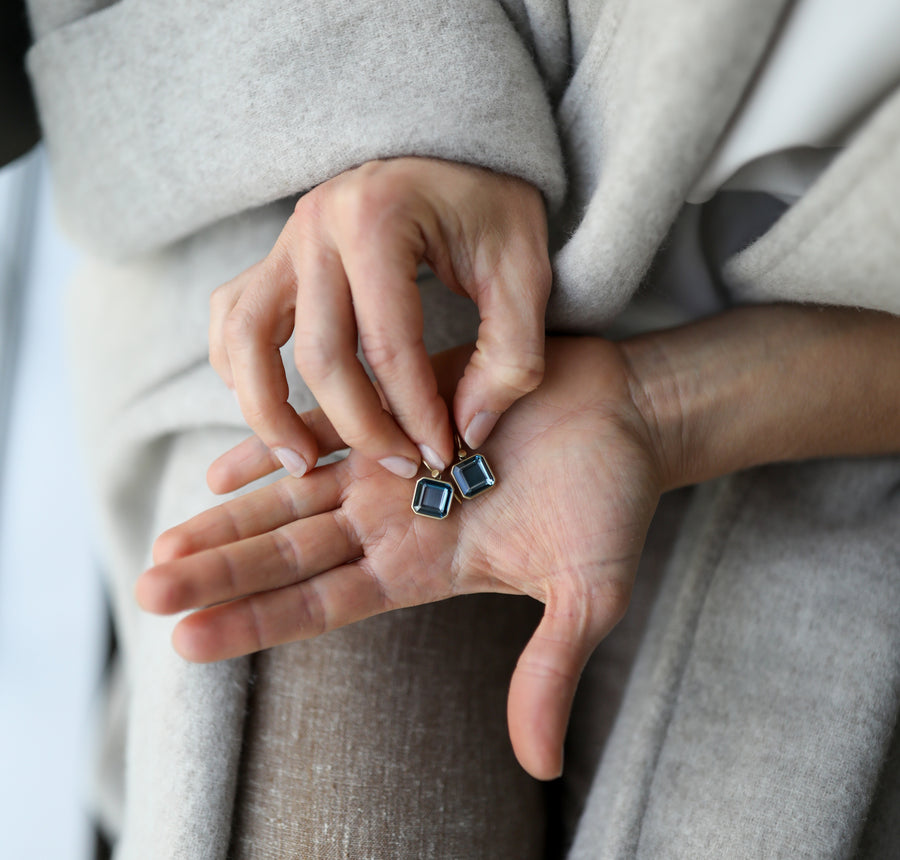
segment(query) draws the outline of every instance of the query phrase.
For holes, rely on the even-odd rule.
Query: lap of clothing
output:
[[[391,613],[309,641],[272,649],[255,656],[241,762],[230,857],[234,860],[281,860],[296,857],[536,858],[563,857],[574,835],[603,745],[617,709],[663,565],[686,501],[685,493],[672,495],[658,515],[629,614],[597,652],[584,674],[567,743],[565,774],[557,783],[543,784],[529,777],[514,760],[506,729],[506,692],[516,660],[539,620],[542,607],[531,599],[497,595],[475,595]]]

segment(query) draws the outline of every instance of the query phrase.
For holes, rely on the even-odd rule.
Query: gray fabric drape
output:
[[[354,2],[122,0],[115,4],[32,0],[37,43],[28,57],[66,225],[93,254],[71,294],[70,320],[84,422],[106,538],[129,697],[125,815],[118,857],[223,858],[228,851],[249,679],[248,660],[188,667],[168,644],[172,621],[139,615],[130,593],[156,533],[213,502],[202,481],[206,463],[244,433],[235,404],[205,361],[208,292],[266,253],[290,210],[288,199],[358,161],[405,153],[465,160],[523,176],[544,190],[558,243],[550,322],[558,329],[596,332],[631,300],[761,60],[787,3],[732,0],[581,0],[567,4],[462,0],[439,4]],[[898,665],[896,460],[809,464],[761,470],[704,488],[692,505],[589,799],[572,856],[852,856],[897,718]],[[900,167],[900,96],[889,97],[803,199],[725,268],[729,287],[746,300],[814,301],[900,310],[898,216],[892,193]],[[472,320],[442,297],[430,297],[447,344],[469,336]],[[294,378],[296,406],[310,406],[308,394]]]

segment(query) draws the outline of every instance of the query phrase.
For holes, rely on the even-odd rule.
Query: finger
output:
[[[221,325],[234,385],[243,416],[249,426],[292,475],[300,477],[316,463],[317,454],[314,438],[288,401],[289,391],[280,350],[292,333],[296,295],[296,277],[291,259],[285,248],[286,239],[281,237],[253,281],[244,291]]]
[[[279,469],[283,466],[257,436],[251,436],[228,451],[211,464],[207,474],[207,481],[211,489],[218,494],[232,492]],[[430,357],[442,396],[449,397],[460,378],[465,364],[473,349],[474,344],[467,344]],[[348,447],[320,407],[302,414],[301,418],[315,437],[320,457]]]
[[[421,252],[418,226],[404,214],[404,220],[382,219],[371,235],[345,237],[341,250],[353,297],[362,349],[395,420],[433,468],[443,469],[449,464],[453,451],[453,438],[446,404],[439,394],[434,372],[423,341],[423,315],[416,277]],[[414,237],[406,235],[414,227]]]
[[[521,654],[511,681],[508,702],[508,721],[511,741],[517,758],[524,769],[537,779],[554,779],[562,773],[563,743],[574,696],[583,667],[596,646],[621,617],[625,609],[619,604],[620,592],[614,591],[607,597],[586,606],[570,598],[554,604],[548,603],[545,613],[533,636]]]
[[[265,260],[258,262],[234,278],[214,290],[210,298],[210,320],[208,334],[210,363],[227,387],[234,390],[234,381],[224,335],[225,321],[243,293],[259,276],[260,271],[265,264]]]
[[[454,416],[469,449],[482,446],[499,418],[514,402],[537,387],[543,378],[544,366],[545,313],[552,275],[545,255],[536,255],[529,246],[521,254],[509,253],[497,269],[497,273],[488,285],[477,292],[476,299],[481,317],[476,348],[454,396]]]
[[[350,531],[344,527],[342,518],[332,511],[289,524],[270,532],[204,551],[152,568],[141,577],[136,589],[139,605],[147,611],[159,614],[168,614],[234,600],[252,594],[273,591],[306,579],[358,557],[361,551]]]
[[[178,624],[173,634],[174,648],[186,659],[196,662],[205,662],[232,658],[284,643],[314,637],[335,628],[359,621],[392,608],[387,602],[378,581],[358,562],[333,569],[307,581],[272,592],[257,594],[242,600],[193,613]]]
[[[218,494],[232,492],[281,468],[283,464],[257,436],[251,436],[217,458],[210,466],[207,473],[207,482],[211,490]],[[315,438],[319,455],[324,456],[346,447],[321,409],[315,409],[301,415],[301,419]]]
[[[224,453],[211,464],[207,472],[207,484],[214,493],[219,494],[231,492],[247,484],[282,468],[282,464],[258,436],[253,435]]]
[[[162,533],[154,543],[153,554],[155,564],[162,564],[207,549],[224,545],[262,534],[299,519],[332,510],[338,506],[343,488],[343,467],[339,463],[310,472],[300,481],[290,477],[212,508]]]
[[[354,308],[342,262],[333,249],[318,247],[299,261],[299,285],[295,324],[295,361],[298,369],[337,433],[346,444],[403,478],[412,478],[419,468],[419,452],[384,408],[377,392],[356,355],[357,339]]]

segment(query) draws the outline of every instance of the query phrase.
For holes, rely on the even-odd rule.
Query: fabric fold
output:
[[[585,332],[606,324],[618,314],[631,298],[685,201],[686,195],[727,125],[767,47],[786,4],[784,0],[766,0],[750,7],[738,0],[717,3],[665,4],[656,0],[616,1],[603,5],[559,110],[560,131],[570,172],[570,187],[581,192],[570,200],[571,231],[555,260],[556,288],[550,304],[550,322],[554,329]]]
[[[47,33],[30,50],[28,63],[50,152],[62,222],[75,239],[94,254],[120,259],[164,245],[234,213],[305,191],[344,170],[373,159],[414,154],[471,163],[524,178],[540,188],[552,210],[561,204],[566,182],[548,95],[529,51],[500,5],[488,0],[453,0],[428,6],[408,0],[387,6],[374,0],[303,2],[126,0]]]
[[[900,184],[900,89],[896,90],[877,110],[846,150],[842,151],[808,191],[768,232],[729,261],[724,273],[729,287],[743,301],[762,302],[781,300],[865,307],[900,314],[900,284],[897,273],[900,262],[900,217],[896,202],[896,191]]]

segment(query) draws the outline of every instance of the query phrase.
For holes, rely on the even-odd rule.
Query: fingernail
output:
[[[464,433],[464,439],[467,445],[471,449],[476,449],[482,445],[499,419],[500,413],[487,411],[483,411],[476,414],[469,423]]]
[[[378,461],[383,467],[399,477],[408,479],[414,477],[418,471],[418,465],[412,461],[404,457],[396,456],[389,456]]]
[[[427,466],[443,472],[446,468],[446,464],[433,448],[423,444],[419,444],[418,448]]]
[[[291,449],[281,447],[273,449],[272,453],[276,456],[286,470],[294,477],[301,478],[308,470],[308,466],[305,460],[301,456]]]

